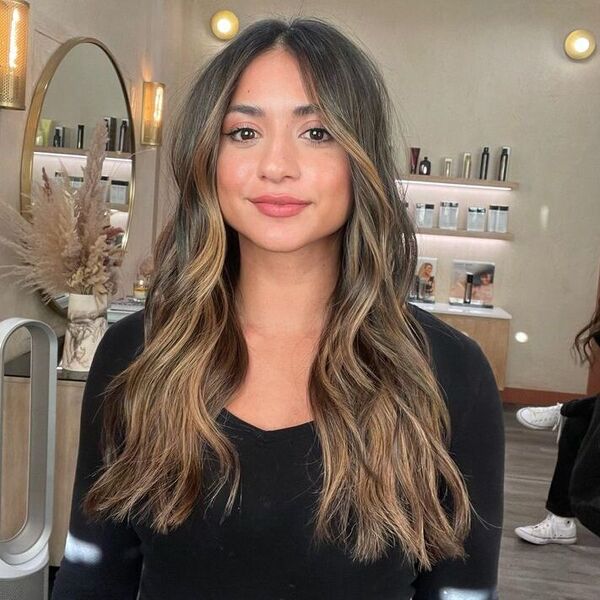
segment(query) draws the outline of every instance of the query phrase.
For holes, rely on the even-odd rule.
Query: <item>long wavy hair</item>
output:
[[[572,347],[573,351],[577,354],[582,364],[586,362],[591,365],[595,358],[592,343],[595,340],[596,346],[600,345],[600,295],[597,301],[597,305],[594,313],[591,319],[577,334]]]
[[[390,124],[391,106],[383,78],[366,53],[331,25],[315,19],[296,19],[289,22],[265,19],[250,26],[203,67],[189,94],[174,129],[171,162],[180,197],[177,206],[157,241],[154,258],[156,268],[145,310],[145,345],[141,354],[109,385],[104,410],[104,469],[84,500],[87,514],[121,520],[134,517],[148,519],[155,531],[164,533],[182,524],[200,500],[210,504],[224,485],[231,486],[223,517],[232,512],[241,479],[238,454],[216,419],[245,378],[249,360],[247,346],[234,306],[240,263],[238,234],[223,221],[216,190],[217,156],[223,119],[241,74],[254,58],[273,48],[283,48],[297,59],[309,95],[320,110],[324,126],[348,153],[354,205],[343,230],[338,280],[328,303],[325,322],[309,375],[310,404],[322,452],[322,486],[314,516],[314,541],[341,545],[354,560],[371,563],[397,544],[419,567],[428,569],[441,558],[463,556],[463,542],[470,525],[470,505],[463,478],[448,452],[449,415],[435,379],[425,335],[409,311],[405,300],[416,268],[416,236],[394,182],[398,178]],[[217,458],[219,468],[211,486],[203,488],[206,457]]]

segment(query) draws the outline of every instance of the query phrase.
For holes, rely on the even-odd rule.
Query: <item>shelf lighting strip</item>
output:
[[[42,155],[54,157],[69,158],[73,158],[77,159],[84,158],[87,156],[84,154],[77,154],[59,153],[53,152],[35,151],[34,154],[38,155]],[[127,162],[131,162],[131,158],[126,158],[108,157],[108,156],[104,158],[106,161]]]
[[[433,186],[442,187],[456,187],[461,188],[476,189],[480,190],[482,189],[500,191],[511,191],[511,187],[497,186],[473,185],[456,183],[434,182],[419,181],[409,180],[411,181],[404,180],[400,180],[402,184],[411,185]]]

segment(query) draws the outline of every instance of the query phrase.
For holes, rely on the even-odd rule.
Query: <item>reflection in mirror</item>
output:
[[[82,172],[93,130],[98,121],[105,120],[108,131],[107,153],[102,172],[105,198],[110,208],[110,224],[123,230],[121,244],[126,246],[129,227],[129,217],[133,201],[135,165],[134,160],[135,144],[130,107],[123,78],[112,55],[100,41],[89,38],[77,38],[62,45],[49,60],[36,86],[28,117],[23,148],[21,191],[21,212],[26,218],[30,215],[32,183],[41,183],[43,168],[50,178],[68,178],[72,188],[77,189],[82,183]],[[66,295],[55,299],[54,307],[65,314],[68,299]]]

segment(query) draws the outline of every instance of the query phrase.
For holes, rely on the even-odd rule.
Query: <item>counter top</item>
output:
[[[429,303],[410,301],[410,303],[422,309],[433,313],[449,315],[467,316],[511,320],[512,316],[500,307],[486,308],[479,306],[474,306],[456,305],[438,302],[434,303]]]

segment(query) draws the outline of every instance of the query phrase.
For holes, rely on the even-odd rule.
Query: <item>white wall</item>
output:
[[[593,313],[598,277],[600,238],[599,220],[600,160],[600,53],[581,65],[566,58],[561,48],[565,35],[574,28],[586,27],[600,36],[600,6],[596,0],[434,0],[425,2],[414,0],[338,0],[293,2],[289,0],[229,0],[226,6],[238,14],[242,26],[266,16],[312,15],[327,18],[360,40],[383,69],[409,145],[420,146],[437,167],[442,156],[454,156],[455,167],[463,151],[473,152],[473,171],[478,168],[478,153],[483,145],[512,147],[510,178],[520,183],[520,190],[494,200],[510,205],[510,229],[516,237],[514,242],[428,237],[421,240],[421,254],[439,257],[438,297],[447,296],[452,259],[489,260],[496,263],[496,303],[513,315],[512,334],[522,330],[529,335],[529,343],[519,345],[511,335],[506,386],[578,393],[586,390],[587,370],[575,364],[568,350],[575,334]],[[211,15],[225,5],[213,0],[187,1],[186,44],[182,63],[184,76],[224,44],[212,37],[207,26]],[[465,196],[464,204],[479,204],[472,194]]]

